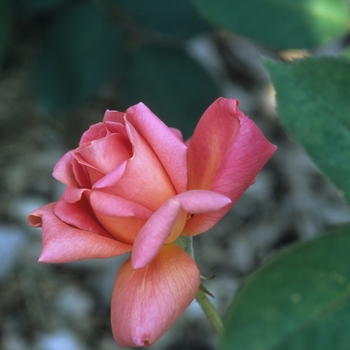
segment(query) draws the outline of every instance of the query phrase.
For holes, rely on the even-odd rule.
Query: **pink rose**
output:
[[[180,235],[193,236],[208,230],[220,220],[253,182],[258,173],[277,148],[266,140],[256,125],[238,109],[238,100],[220,98],[209,107],[199,122],[193,136],[187,144],[183,143],[180,131],[169,128],[141,103],[131,107],[124,113],[113,111],[106,112],[102,123],[94,124],[83,135],[77,149],[67,152],[54,167],[53,176],[68,186],[58,202],[52,203],[33,211],[28,218],[30,224],[43,229],[43,244],[39,262],[62,263],[84,259],[112,257],[132,251],[132,255],[124,264],[118,273],[113,290],[111,312],[112,329],[116,342],[121,346],[148,346],[155,342],[174,322],[194,299],[200,284],[200,273],[193,259],[174,242]]]

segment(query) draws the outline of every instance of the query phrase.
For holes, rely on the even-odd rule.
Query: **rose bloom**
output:
[[[32,226],[43,228],[42,249],[39,262],[52,263],[64,263],[84,259],[113,257],[132,251],[131,256],[122,266],[117,275],[112,294],[111,321],[114,338],[120,346],[148,346],[155,342],[175,321],[194,299],[200,284],[200,273],[192,257],[174,242],[180,236],[194,236],[210,229],[223,217],[244,192],[254,181],[258,173],[277,148],[267,141],[257,126],[238,109],[239,101],[232,99],[219,98],[205,112],[198,124],[191,139],[184,144],[180,131],[168,127],[142,103],[132,106],[124,113],[116,111],[106,111],[103,122],[92,125],[82,136],[78,148],[67,153],[59,160],[54,169],[53,176],[67,186],[61,198],[30,213],[28,220]]]

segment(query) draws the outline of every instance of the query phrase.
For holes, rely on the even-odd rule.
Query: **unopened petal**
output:
[[[106,122],[112,122],[124,124],[124,117],[125,113],[113,110],[106,110],[103,121]]]
[[[157,210],[167,199],[173,197],[176,193],[173,185],[167,173],[156,155],[150,146],[142,136],[137,131],[132,124],[126,121],[126,126],[130,141],[133,144],[134,154],[127,162],[124,174],[117,183],[108,189],[112,193],[120,197],[122,197],[146,207],[153,211]]]
[[[177,193],[181,193],[187,189],[187,163],[186,156],[187,148],[180,138],[167,126],[142,103],[136,105],[129,108],[126,112],[127,118],[136,129],[145,139],[149,144],[161,162],[170,178],[175,188]]]
[[[76,150],[75,157],[79,160],[80,164],[99,170],[102,174],[107,174],[126,160],[132,156],[131,147],[130,143],[126,140],[124,136],[120,134],[111,134],[103,138],[91,141],[89,144]]]
[[[108,135],[109,133],[107,129],[104,124],[105,123],[100,123],[102,122],[91,125],[88,130],[84,132],[80,140],[79,145],[80,146],[84,145],[85,143],[89,143],[94,140],[102,138]]]
[[[144,268],[135,270],[132,268],[130,259],[126,261],[119,271],[114,285],[111,309],[111,319],[113,334],[116,341],[122,347],[129,346],[138,347],[151,345],[170,328],[193,300],[198,290],[200,283],[200,273],[193,259],[174,243],[163,247],[154,260]]]
[[[99,234],[75,228],[61,221],[54,213],[54,208],[57,203],[51,203],[40,208],[34,211],[27,217],[30,224],[36,227],[42,227],[43,237],[42,242],[42,251],[38,262],[55,263],[63,263],[72,262],[78,260],[96,258],[107,258],[123,254],[131,250],[131,246],[126,244],[121,243],[111,238]]]

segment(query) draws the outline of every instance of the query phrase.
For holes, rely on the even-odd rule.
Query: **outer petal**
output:
[[[107,258],[123,254],[127,252],[131,251],[131,246],[92,232],[87,231],[74,228],[58,219],[53,211],[56,203],[51,203],[34,211],[28,216],[28,220],[31,225],[37,227],[42,226],[43,236],[43,244],[39,262],[56,263],[64,263],[78,260],[96,258]]]
[[[59,161],[56,164],[53,171],[53,177],[59,181],[67,185],[68,186],[79,186],[75,176],[71,162],[73,157],[73,152],[75,151],[69,151],[61,157]]]
[[[134,270],[131,265],[130,259],[125,262],[118,273],[113,292],[111,310],[111,319],[113,334],[116,341],[121,347],[130,346],[151,346],[163,333],[167,331],[193,300],[198,290],[200,283],[200,273],[193,259],[174,243],[163,247],[155,259],[143,269]]]
[[[160,160],[171,180],[178,194],[187,190],[187,164],[186,155],[187,149],[185,145],[173,131],[169,128],[157,117],[142,103],[136,105],[129,108],[126,112],[127,118],[131,123],[150,145]]]
[[[180,235],[186,219],[186,213],[182,211],[181,204],[177,199],[171,198],[155,212],[142,228],[136,237],[133,247],[132,260],[132,265],[134,269],[143,268],[152,261],[172,233],[175,237],[173,239]]]
[[[255,178],[265,164],[276,150],[276,146],[268,142],[254,122],[237,110],[236,115],[239,121],[240,125],[225,153],[211,181],[210,190],[216,192],[220,193],[228,197],[232,200],[231,204],[221,209],[211,213],[195,215],[186,224],[184,231],[184,235],[194,235],[206,231],[215,225],[227,212],[236,202],[247,188],[253,183]],[[229,101],[225,101],[227,99],[223,99],[216,102],[221,102],[229,106]],[[191,148],[196,139],[191,139]],[[197,176],[192,173],[192,177]],[[197,149],[196,146],[193,150]]]
[[[209,189],[216,173],[227,150],[236,134],[239,128],[240,124],[238,117],[238,101],[233,99],[226,99],[220,98],[213,103],[204,113],[197,126],[191,139],[188,150],[188,176],[189,178],[188,189]]]

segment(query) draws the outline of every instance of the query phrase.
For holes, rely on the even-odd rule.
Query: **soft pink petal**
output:
[[[237,201],[241,196],[254,181],[257,175],[276,150],[276,146],[268,142],[254,122],[239,112],[238,117],[240,121],[240,126],[236,133],[223,158],[220,165],[215,174],[210,186],[210,190],[216,192],[220,193],[228,197],[232,200],[231,204],[212,213],[195,215],[187,221],[184,231],[185,235],[194,235],[206,231],[215,225]]]
[[[238,109],[238,101],[233,99],[226,99],[220,98],[213,103],[205,112],[197,125],[188,148],[188,174],[189,180],[188,185],[188,189],[209,189],[216,173],[226,152],[237,132],[240,126],[239,115],[241,113]]]
[[[181,315],[192,301],[197,293],[200,283],[200,273],[195,263],[191,257],[175,244],[171,244],[163,247],[155,259],[144,268],[136,270],[132,268],[130,259],[126,261],[119,271],[114,285],[111,308],[111,319],[113,334],[116,341],[121,347],[130,346],[134,347],[149,346],[162,336]]]
[[[64,191],[62,197],[63,200],[70,203],[74,203],[80,201],[82,197],[84,192],[88,192],[90,190],[75,187],[73,186],[69,186],[71,187],[67,187]]]
[[[125,161],[122,163],[106,175],[96,182],[94,184],[92,187],[94,189],[114,186],[121,178],[124,174],[126,168],[127,162],[128,161]]]
[[[113,110],[106,110],[103,121],[106,122],[112,122],[117,123],[124,124],[124,118],[125,114],[126,113]]]
[[[98,191],[92,191],[90,198],[90,203],[94,213],[99,223],[117,240],[127,244],[131,244],[134,242],[135,238],[147,220],[152,214],[150,210],[140,205],[120,197],[115,196],[111,194]]]
[[[182,207],[187,213],[194,214],[204,213],[220,209],[227,205],[231,203],[230,198],[218,193],[210,191],[204,190],[191,190],[180,194],[174,197],[181,203]]]
[[[88,144],[76,150],[75,157],[79,162],[80,164],[97,169],[103,174],[107,174],[108,173],[132,156],[131,144],[120,134],[111,134],[103,138],[95,140]]]
[[[91,188],[91,184],[90,175],[87,170],[86,167],[81,165],[73,155],[72,161],[71,161],[74,174],[75,177],[79,186],[83,187],[84,188]]]
[[[131,251],[131,246],[92,232],[77,229],[59,220],[53,211],[55,207],[56,203],[51,203],[32,212],[28,217],[28,222],[35,227],[42,227],[43,236],[42,241],[42,251],[38,262],[55,263],[63,263],[72,262],[78,260],[96,258],[107,258],[123,254],[127,252]]]
[[[84,132],[80,140],[79,145],[80,146],[84,145],[85,143],[89,143],[94,140],[107,136],[109,133],[105,125],[102,122],[91,125],[88,130]]]
[[[124,116],[122,119],[122,123],[120,122],[105,121],[104,123],[106,127],[111,133],[115,133],[120,134],[126,138],[127,140],[128,138],[126,130],[124,123]]]
[[[231,198],[233,203],[237,201],[246,189],[254,182],[257,175],[266,163],[276,151],[277,147],[269,142],[262,133],[255,123],[246,116],[242,116],[241,121],[241,125],[233,141],[223,159],[210,187],[210,190],[221,193]]]
[[[161,162],[170,178],[175,188],[177,193],[184,192],[187,188],[187,165],[186,154],[187,148],[174,132],[170,129],[142,103],[136,105],[129,108],[126,112],[127,119],[145,139],[149,144]]]
[[[132,265],[134,269],[142,268],[152,261],[166,241],[167,241],[170,236],[174,236],[173,239],[180,235],[186,219],[186,213],[182,210],[180,202],[174,198],[171,198],[152,215],[142,228],[136,237],[133,247],[132,258]]]
[[[213,227],[217,222],[219,222],[231,207],[229,204],[227,208],[226,206],[223,211],[215,211],[210,213],[202,214],[195,215],[187,221],[182,234],[186,236],[193,236],[207,231]]]
[[[149,145],[139,134],[130,123],[126,121],[126,126],[129,137],[134,149],[134,155],[127,162],[126,168],[123,176],[117,183],[112,185],[108,190],[113,194],[139,204],[148,208],[153,211],[157,210],[168,198],[173,197],[176,193],[172,183],[159,160]]]
[[[183,138],[182,133],[179,129],[175,128],[170,128],[170,130],[174,133],[177,138],[180,138],[178,139],[182,141],[180,142],[183,142]]]
[[[61,158],[56,164],[53,171],[53,177],[59,181],[67,185],[68,186],[78,186],[78,183],[75,177],[75,176],[71,162],[73,157],[73,151],[69,151],[61,157]]]
[[[111,194],[95,190],[91,193],[90,197],[90,201],[92,208],[96,211],[100,213],[108,216],[123,217],[132,216],[137,217],[141,219],[146,220],[154,213],[146,208],[133,202],[127,200],[123,198],[115,196]]]
[[[58,219],[67,224],[71,226],[79,229],[85,231],[93,232],[106,237],[113,239],[113,236],[106,232],[98,222],[86,198],[81,198],[83,199],[75,203],[68,203],[61,198],[57,203],[54,209],[54,213]]]

